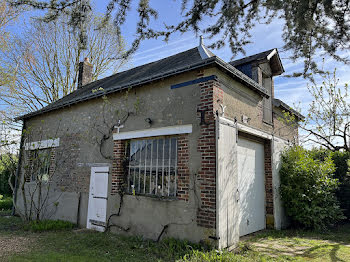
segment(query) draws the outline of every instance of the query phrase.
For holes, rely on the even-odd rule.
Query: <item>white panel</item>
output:
[[[238,183],[240,207],[239,218],[239,231],[241,236],[264,229],[265,227],[265,186],[264,163],[264,147],[262,144],[245,139],[239,137],[238,142]]]
[[[255,128],[250,127],[239,123],[237,123],[237,126],[239,130],[252,135],[257,136],[262,138],[271,140],[273,136],[261,130],[259,130]]]
[[[88,207],[87,224],[87,228],[94,229],[100,231],[104,231],[104,226],[95,225],[90,221],[92,220],[104,223],[106,222],[107,203],[108,189],[108,175],[109,167],[92,167],[91,170],[90,185]]]
[[[284,228],[288,226],[288,220],[286,215],[284,211],[283,204],[281,200],[279,188],[280,186],[280,179],[279,172],[281,165],[281,154],[288,146],[288,141],[278,138],[274,138],[272,142],[272,172],[273,194],[274,217],[275,229],[280,229]]]
[[[165,135],[171,135],[188,133],[192,133],[192,126],[191,124],[189,125],[185,125],[171,126],[159,128],[153,128],[142,130],[133,131],[116,133],[113,134],[113,139],[116,140],[121,140],[137,138],[148,137],[158,136]]]
[[[239,239],[237,217],[238,209],[238,205],[236,197],[237,187],[237,157],[236,134],[236,129],[234,123],[221,118],[219,122],[217,122],[218,129],[217,144],[217,190],[217,235],[219,238],[219,248],[229,247],[236,244]]]
[[[25,150],[31,150],[40,149],[49,148],[58,147],[59,145],[59,138],[55,138],[57,139],[40,140],[42,141],[29,142],[25,144]]]
[[[107,197],[108,183],[108,173],[101,173],[95,172],[94,178],[95,182],[94,180],[93,196],[96,197],[101,197],[105,198]]]

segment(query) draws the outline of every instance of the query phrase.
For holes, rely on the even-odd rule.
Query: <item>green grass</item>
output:
[[[345,225],[328,232],[310,232],[290,230],[278,231],[266,231],[255,235],[241,242],[239,246],[234,252],[211,250],[206,250],[198,244],[192,244],[188,242],[171,239],[167,239],[159,243],[143,239],[139,237],[128,237],[110,233],[102,233],[84,230],[69,229],[61,230],[56,227],[55,231],[47,231],[42,228],[41,232],[26,231],[20,218],[0,216],[0,243],[2,238],[20,238],[21,244],[26,248],[20,252],[6,254],[5,260],[1,255],[2,250],[0,245],[0,261],[6,261],[113,261],[188,261],[192,262],[207,261],[241,261],[245,262],[262,261],[350,261],[350,225]]]
[[[32,221],[24,226],[24,229],[33,231],[34,232],[53,231],[66,230],[70,230],[76,227],[76,225],[72,223],[66,221],[58,220],[45,220],[41,221]]]

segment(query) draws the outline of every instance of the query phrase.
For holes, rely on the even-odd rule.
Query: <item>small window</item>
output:
[[[51,155],[51,149],[42,149],[38,150],[32,151],[32,163],[31,181],[35,181],[48,182],[50,177],[49,176],[50,165]]]
[[[158,196],[163,197],[176,197],[177,165],[177,137],[164,137],[166,138],[161,138],[137,140],[131,140],[129,146],[130,147],[128,151],[129,155],[128,176],[128,187],[129,193]]]

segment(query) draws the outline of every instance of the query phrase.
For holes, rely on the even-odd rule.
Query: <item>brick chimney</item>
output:
[[[92,82],[92,71],[93,67],[88,58],[85,58],[84,61],[79,63],[78,83],[78,89],[91,82]]]

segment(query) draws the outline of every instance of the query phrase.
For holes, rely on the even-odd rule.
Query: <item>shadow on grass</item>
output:
[[[282,256],[291,257],[296,257],[308,259],[320,259],[324,258],[325,261],[340,262],[350,261],[350,224],[346,224],[325,232],[294,230],[285,230],[279,231],[271,230],[258,233],[245,240],[245,242],[253,247],[253,250],[272,257],[278,257]]]

